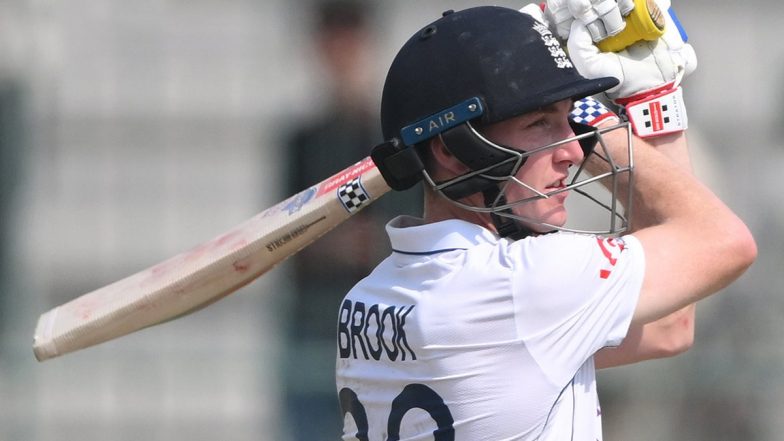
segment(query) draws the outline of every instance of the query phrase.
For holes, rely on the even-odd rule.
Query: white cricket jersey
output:
[[[344,440],[434,440],[438,441],[513,440],[601,441],[601,415],[596,389],[593,354],[604,346],[617,346],[627,333],[643,280],[644,258],[642,247],[632,235],[616,239],[560,232],[510,242],[477,225],[455,219],[426,225],[412,217],[398,217],[386,226],[394,252],[346,295],[338,314],[337,389],[344,414]]]

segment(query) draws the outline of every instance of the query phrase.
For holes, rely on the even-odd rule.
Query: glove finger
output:
[[[586,25],[588,25],[599,19],[599,16],[594,9],[591,0],[567,0],[568,9],[572,16]]]
[[[572,61],[579,73],[588,78],[596,78],[610,76],[618,78],[623,85],[623,72],[618,55],[614,53],[603,53],[594,45],[590,32],[584,24],[577,20],[572,23],[570,33],[570,37],[567,42],[567,47]],[[617,86],[607,91],[610,93],[618,89],[621,86]]]
[[[571,55],[580,58],[592,58],[601,53],[598,47],[594,45],[590,33],[585,24],[576,20],[571,24],[570,37],[567,42],[567,46]]]
[[[593,42],[598,42],[608,37],[608,32],[603,22],[598,19],[591,22],[585,24],[591,36]]]
[[[569,0],[569,10],[576,19],[581,21],[585,24],[592,36],[593,42],[598,42],[606,38],[611,35],[615,35],[624,28],[625,24],[621,17],[617,4],[614,0]]]
[[[634,2],[633,0],[618,0],[617,2],[619,11],[623,17],[628,16],[634,8],[635,7]]]
[[[564,40],[568,39],[571,25],[571,23],[574,19],[572,15],[569,11],[566,2],[568,0],[546,0],[545,16],[546,16],[548,22],[555,26],[556,31],[559,37]]]
[[[556,21],[556,30],[559,37],[563,40],[568,40],[570,33],[571,26],[574,20],[569,15],[569,18],[561,21]]]
[[[592,0],[594,9],[599,16],[605,27],[607,35],[610,36],[615,35],[623,30],[625,26],[625,23],[621,15],[618,3],[614,0]]]
[[[549,25],[547,20],[542,9],[539,5],[534,3],[531,3],[518,10],[522,13],[527,14],[531,16],[536,20],[545,25]]]
[[[681,55],[683,58],[684,70],[684,75],[687,76],[694,72],[696,70],[698,63],[696,53],[691,44],[685,44],[681,51]]]
[[[604,24],[606,31],[607,36],[611,36],[615,35],[619,33],[625,28],[626,24],[621,15],[619,9],[615,8],[607,12],[606,14],[602,15],[601,19]]]

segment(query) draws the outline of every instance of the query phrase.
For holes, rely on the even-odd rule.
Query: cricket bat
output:
[[[260,213],[222,235],[133,275],[83,295],[41,315],[35,328],[33,349],[36,359],[41,361],[95,345],[188,314],[222,298],[249,283],[350,217],[390,190],[371,158],[367,157],[360,162]]]

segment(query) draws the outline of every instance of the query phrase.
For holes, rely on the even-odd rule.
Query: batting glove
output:
[[[697,65],[696,55],[677,19],[671,10],[669,0],[658,0],[657,4],[666,14],[665,34],[657,40],[638,42],[621,51],[603,53],[594,45],[590,32],[583,23],[577,20],[573,21],[567,43],[571,60],[582,75],[589,78],[612,76],[619,79],[619,85],[607,91],[606,95],[623,109],[637,135],[642,137],[655,136],[685,130],[688,125],[680,84],[683,77],[692,73]]]
[[[564,40],[568,39],[573,21],[577,21],[583,24],[590,34],[593,41],[598,42],[608,37],[620,33],[625,27],[624,17],[628,15],[634,8],[634,0],[547,0],[545,13],[549,22],[553,24],[559,37]]]

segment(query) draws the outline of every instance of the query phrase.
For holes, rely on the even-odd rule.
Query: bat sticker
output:
[[[346,184],[350,180],[360,177],[362,174],[375,167],[374,163],[370,157],[368,157],[363,160],[355,164],[351,167],[333,176],[322,183],[317,194],[319,196],[330,193],[336,188]]]
[[[308,202],[315,196],[316,192],[316,187],[314,186],[298,194],[289,201],[285,207],[289,215],[293,214],[297,212]]]
[[[353,213],[361,208],[365,201],[366,201],[370,198],[368,194],[362,185],[361,178],[355,178],[337,188],[337,194],[338,198],[343,206],[349,213]]]
[[[272,252],[285,245],[298,237],[304,234],[314,225],[326,219],[326,216],[321,216],[312,222],[307,224],[301,225],[286,233],[282,236],[266,244],[265,246],[268,251]]]

